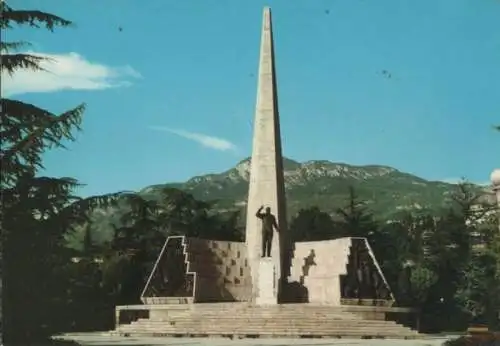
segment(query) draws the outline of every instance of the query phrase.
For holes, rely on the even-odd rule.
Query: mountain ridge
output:
[[[312,206],[317,206],[327,212],[332,212],[344,204],[348,195],[349,185],[353,187],[360,199],[365,201],[376,214],[386,217],[401,210],[439,209],[449,200],[449,195],[455,184],[438,181],[430,181],[409,173],[403,172],[393,167],[375,164],[358,166],[345,163],[338,163],[325,160],[311,160],[300,162],[284,157],[283,162],[288,207],[291,216],[301,208]],[[146,187],[138,192],[145,196],[150,196],[163,187],[169,187],[178,188],[193,194],[195,198],[203,200],[217,200],[216,207],[225,210],[243,208],[246,204],[251,159],[247,158],[240,161],[233,167],[220,173],[214,173],[192,177],[184,182],[157,184]]]
[[[435,181],[430,181],[388,166],[378,165],[357,166],[343,163],[336,163],[325,160],[311,160],[301,163],[284,157],[285,180],[287,203],[287,218],[292,219],[301,208],[316,207],[337,219],[338,209],[347,205],[350,195],[349,189],[352,185],[357,196],[377,220],[384,221],[399,218],[397,214],[405,211],[420,212],[437,215],[449,200],[457,184]],[[192,194],[195,199],[213,202],[212,212],[241,211],[239,222],[243,223],[245,219],[250,165],[250,159],[248,158],[239,162],[233,167],[220,173],[214,173],[192,177],[184,182],[149,185],[137,193],[146,200],[161,200],[164,195],[165,188],[176,188]],[[123,223],[119,220],[130,207],[125,200],[114,207],[94,211],[91,216],[94,239],[101,243],[112,239],[113,229]],[[85,231],[84,226],[72,236],[70,243],[76,248],[82,244]],[[476,185],[477,192],[484,194],[487,190]],[[494,195],[487,193],[494,201]]]

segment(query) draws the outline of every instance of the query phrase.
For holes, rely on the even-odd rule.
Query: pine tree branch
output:
[[[35,177],[32,175],[26,174],[18,178],[14,187],[2,189],[2,196],[4,205],[9,211],[9,215],[15,215],[22,211],[28,211],[28,214],[32,216],[36,214],[39,218],[43,219],[48,216],[55,214],[67,204],[79,197],[71,195],[72,190],[79,185],[76,180],[72,178]]]
[[[0,134],[2,141],[0,158],[3,172],[1,179],[2,184],[10,184],[17,177],[23,174],[33,174],[38,169],[42,167],[41,155],[45,149],[55,147],[65,147],[61,142],[65,140],[73,141],[75,137],[70,133],[74,129],[80,130],[81,117],[85,108],[83,104],[58,116],[36,106],[19,101],[7,99],[1,99],[1,121]]]
[[[2,213],[8,213],[10,221],[16,223],[16,219],[25,217],[34,218],[44,223],[47,232],[59,237],[66,231],[71,229],[75,226],[88,221],[92,211],[98,208],[106,208],[117,205],[124,195],[130,194],[130,192],[121,192],[98,196],[93,196],[85,198],[74,195],[74,191],[77,187],[81,186],[76,179],[63,177],[64,178],[40,177],[25,176],[18,179],[15,187],[2,189],[2,200],[3,204]]]
[[[11,75],[18,69],[28,69],[34,71],[48,71],[40,66],[41,61],[54,60],[49,58],[45,57],[27,54],[17,53],[19,54],[3,54],[1,58],[1,64],[0,69],[2,72],[5,70]]]
[[[52,32],[56,26],[63,27],[73,26],[72,22],[52,14],[35,10],[31,11],[25,10],[15,10],[3,2],[0,3],[0,12],[2,12],[2,16],[0,20],[0,28],[4,29],[8,28],[12,28],[12,24],[23,25],[27,24],[31,27],[39,28],[44,27]]]
[[[30,120],[31,124],[31,128],[27,136],[18,142],[13,144],[10,148],[2,152],[2,159],[7,159],[19,152],[25,151],[37,144],[42,140],[46,142],[49,147],[65,147],[59,142],[64,139],[73,141],[75,137],[71,134],[71,130],[74,126],[80,131],[81,116],[85,109],[85,105],[83,104],[58,116],[36,106],[18,101],[6,99],[2,99],[1,102],[3,113],[2,118],[2,122],[4,117],[15,116],[21,125],[24,120]],[[7,132],[1,131],[2,138],[9,140],[6,136]]]
[[[14,42],[0,42],[0,51],[3,52],[7,52],[15,50],[18,50],[24,47],[28,47],[32,46],[31,43],[24,41],[18,41]]]

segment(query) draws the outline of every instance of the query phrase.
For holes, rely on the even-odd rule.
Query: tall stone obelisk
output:
[[[259,301],[259,295],[263,295],[262,282],[265,278],[274,278],[271,283],[275,290],[274,298],[267,299],[268,303],[277,303],[281,288],[281,276],[286,277],[286,270],[284,273],[284,257],[287,253],[286,246],[286,234],[287,230],[286,217],[286,207],[282,153],[275,67],[271,13],[270,8],[266,7],[263,14],[257,94],[254,129],[247,208],[246,231],[246,240],[247,252],[252,278],[252,301]],[[262,249],[261,220],[254,216],[261,205],[271,208],[271,212],[276,218],[280,232],[273,237],[271,259],[261,259]],[[268,272],[271,264],[274,271],[273,276]],[[265,294],[269,297],[269,292]]]

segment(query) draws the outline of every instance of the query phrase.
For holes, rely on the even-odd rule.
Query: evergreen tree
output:
[[[473,322],[487,323],[493,329],[498,327],[498,315],[500,299],[500,282],[495,275],[496,267],[496,257],[489,251],[473,253],[470,260],[464,268],[462,276],[460,278],[458,288],[455,294],[455,297],[462,308],[471,318]]]
[[[84,256],[91,258],[93,258],[92,257],[94,253],[94,245],[92,237],[92,230],[91,223],[87,223],[85,230],[83,242],[83,251]]]
[[[498,207],[493,205],[482,205],[478,208],[473,208],[473,212],[480,215],[470,218],[474,221],[467,224],[469,233],[476,236],[480,235],[480,241],[477,247],[472,249],[469,259],[465,264],[458,282],[458,286],[455,296],[457,302],[464,312],[466,312],[473,321],[488,324],[490,328],[495,329],[500,326],[500,315],[497,314],[500,310],[500,233],[498,230],[498,213],[488,213]]]
[[[74,140],[71,129],[79,129],[85,105],[82,104],[60,115],[56,115],[44,109],[16,100],[1,98],[2,115],[1,132],[2,138],[1,157],[2,173],[1,180],[2,188],[12,187],[21,179],[28,179],[33,178],[38,169],[43,168],[41,154],[47,149],[53,147],[62,147],[63,140]],[[15,10],[7,5],[6,2],[0,2],[1,12],[0,26],[1,30],[12,29],[13,24],[26,25],[37,28],[44,26],[52,32],[56,26],[66,27],[71,25],[71,22],[55,15],[39,11]],[[20,69],[28,69],[34,71],[44,70],[39,64],[47,58],[36,55],[16,52],[16,51],[30,45],[26,42],[7,42],[1,42],[2,63],[0,71],[13,74]],[[66,180],[60,182],[67,187],[75,182]]]
[[[353,187],[349,185],[349,198],[347,204],[343,207],[337,209],[337,214],[340,216],[341,220],[339,224],[344,234],[353,237],[365,237],[369,238],[374,235],[378,226],[374,220],[373,215],[367,208],[365,202],[359,199]]]
[[[71,132],[79,129],[84,108],[84,103],[58,116],[37,106],[17,100],[2,98],[0,104],[2,109],[0,130],[1,142],[0,161],[2,171],[0,182],[2,201],[1,215],[4,266],[3,271],[3,335],[5,344],[24,344],[44,338],[63,327],[60,317],[67,303],[68,279],[63,273],[73,254],[62,246],[64,235],[75,223],[85,220],[89,210],[96,206],[110,202],[114,196],[107,196],[85,199],[74,196],[72,192],[78,185],[75,179],[43,177],[36,175],[43,166],[41,155],[49,148],[64,147],[63,142],[75,140]],[[52,31],[56,26],[67,27],[71,22],[51,14],[35,10],[16,10],[1,1],[0,29],[4,30],[11,29],[14,24],[30,26],[34,28],[44,27]],[[2,60],[1,71],[13,74],[19,69],[42,70],[40,63],[46,58],[16,51],[25,47],[29,43],[1,41]]]
[[[367,239],[377,258],[390,258],[396,251],[394,248],[391,234],[384,232],[384,228],[380,226],[374,217],[372,212],[368,209],[365,202],[359,199],[353,187],[349,186],[349,199],[346,205],[342,208],[337,209],[337,213],[340,217],[340,221],[335,224],[341,231],[345,236],[356,237],[362,237]]]
[[[301,209],[292,220],[289,227],[289,231],[293,242],[308,241],[315,241],[339,238],[345,234],[338,232],[330,215],[322,211],[317,207],[311,207],[309,208]]]

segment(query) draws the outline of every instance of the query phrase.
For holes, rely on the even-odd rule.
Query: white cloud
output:
[[[444,178],[446,179],[441,179],[440,181],[451,184],[457,184],[461,182],[468,182],[481,186],[487,186],[491,185],[491,182],[489,181],[477,182],[479,181],[468,181],[466,178],[464,181],[464,178]]]
[[[221,151],[235,151],[237,148],[233,143],[227,140],[222,138],[199,133],[191,132],[183,130],[170,128],[161,126],[150,126],[149,128],[153,130],[167,132],[171,133],[196,142],[200,144],[205,147]]]
[[[483,186],[490,186],[492,185],[491,181],[485,181],[481,182],[472,182],[475,183],[476,185]]]
[[[2,72],[2,94],[6,96],[11,96],[17,94],[31,93],[52,92],[63,90],[97,90],[131,85],[130,79],[142,77],[139,73],[129,66],[114,67],[88,61],[82,56],[77,53],[73,52],[61,54],[51,54],[28,51],[24,53],[47,58],[49,60],[41,61],[40,66],[47,71],[17,70],[11,76],[6,72]]]
[[[462,178],[450,177],[452,178],[446,178],[438,180],[445,183],[453,184],[457,184],[464,181],[464,179]]]

